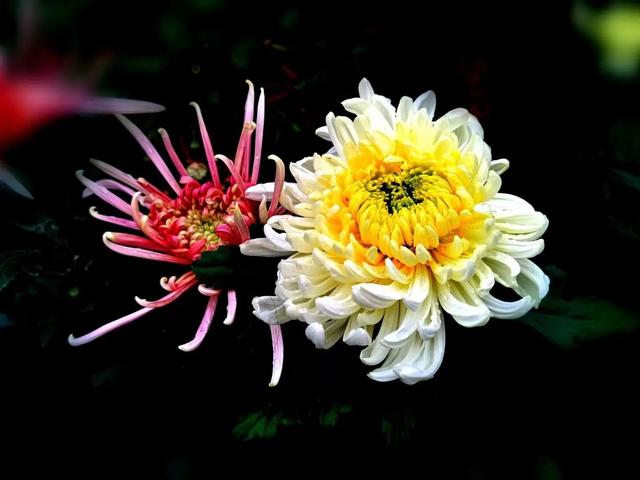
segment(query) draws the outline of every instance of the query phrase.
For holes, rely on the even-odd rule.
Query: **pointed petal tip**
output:
[[[189,342],[178,346],[178,349],[184,352],[188,352],[187,353],[192,351],[196,348],[194,346],[190,345],[193,342]]]
[[[33,200],[34,198],[33,196],[25,186],[4,166],[0,164],[0,184],[4,184],[11,190],[15,193],[19,195],[28,199]]]

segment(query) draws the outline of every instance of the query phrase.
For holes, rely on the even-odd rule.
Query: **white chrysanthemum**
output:
[[[296,319],[308,323],[306,335],[318,348],[329,348],[341,338],[346,344],[364,346],[359,357],[366,365],[381,365],[368,375],[378,381],[400,380],[410,384],[433,377],[442,362],[445,342],[443,311],[464,327],[484,326],[490,318],[517,318],[536,306],[548,291],[549,278],[529,259],[544,249],[542,237],[549,220],[519,197],[499,192],[502,174],[508,167],[507,159],[492,160],[490,148],[483,140],[483,131],[477,119],[464,109],[455,109],[434,122],[435,96],[431,90],[414,100],[403,96],[396,111],[389,99],[375,94],[366,78],[359,85],[360,97],[343,101],[344,108],[357,116],[354,120],[329,113],[326,126],[316,132],[334,144],[329,153],[306,158],[289,167],[297,182],[285,184],[281,202],[292,214],[272,217],[264,228],[266,238],[249,241],[240,247],[246,255],[292,255],[279,263],[275,296],[254,298],[254,315],[271,325]],[[491,294],[495,282],[511,288],[522,298],[516,301],[502,301]],[[272,194],[272,184],[253,186],[248,194],[258,198]]]

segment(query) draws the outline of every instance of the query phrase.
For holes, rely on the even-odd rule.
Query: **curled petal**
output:
[[[237,301],[236,294],[235,290],[228,290],[227,295],[227,315],[223,323],[223,324],[227,325],[231,325],[234,321],[237,307]]]
[[[284,183],[285,169],[284,163],[278,156],[274,155],[270,155],[268,158],[274,161],[276,165],[276,174],[274,187],[274,191],[269,208],[268,215],[270,217],[274,215],[278,206]]]
[[[194,277],[187,283],[181,286],[180,288],[173,291],[160,299],[153,301],[148,301],[139,297],[135,297],[136,302],[141,306],[151,308],[156,308],[163,307],[171,303],[181,296],[193,286],[198,282]]]
[[[141,186],[137,180],[132,176],[105,162],[95,159],[90,159],[90,163],[108,175],[114,178],[123,184],[127,185],[135,190],[141,190]]]
[[[94,182],[98,185],[104,187],[109,190],[118,190],[123,192],[130,196],[133,196],[135,192],[130,188],[114,180],[110,179],[105,179]],[[82,193],[82,199],[86,198],[94,194],[93,190],[86,188]]]
[[[243,180],[241,174],[231,160],[226,156],[221,154],[217,154],[214,158],[221,160],[227,167],[241,192],[244,194],[245,189],[245,185]]]
[[[147,259],[150,260],[189,265],[192,263],[191,260],[185,259],[162,253],[149,251],[144,249],[124,246],[114,243],[114,238],[112,232],[106,232],[103,236],[103,242],[108,248],[116,252],[124,255]]]
[[[246,220],[237,204],[234,209],[234,215],[235,225],[240,235],[241,242],[247,242],[250,238],[250,234],[248,226]]]
[[[218,295],[222,292],[219,290],[211,289],[207,287],[203,284],[198,285],[198,291],[202,294],[206,296],[213,296]]]
[[[135,222],[131,220],[118,217],[105,215],[98,213],[96,207],[90,207],[89,211],[90,215],[99,220],[109,223],[128,228],[136,230],[140,230],[138,226]]]
[[[130,216],[133,214],[130,204],[121,199],[106,188],[92,181],[85,177],[82,170],[76,171],[76,176],[81,183],[104,201],[124,213]]]

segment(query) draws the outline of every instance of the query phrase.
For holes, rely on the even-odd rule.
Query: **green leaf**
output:
[[[564,476],[558,462],[549,456],[544,456],[539,458],[536,467],[536,474],[535,476],[536,480],[563,480]]]
[[[217,250],[204,252],[199,260],[193,263],[191,267],[199,282],[214,288],[234,288],[238,286],[256,282],[256,271],[263,271],[276,272],[275,260],[255,257],[248,257],[241,254],[238,246],[221,246]],[[273,281],[268,276],[264,280]]]
[[[340,416],[351,412],[352,408],[350,405],[334,404],[326,412],[319,414],[319,422],[321,426],[326,427],[335,427],[337,423]]]
[[[31,252],[28,250],[22,250],[17,249],[13,250],[8,250],[0,253],[0,291],[7,287],[17,276],[20,271],[25,259],[26,259]]]
[[[523,322],[536,330],[557,345],[566,348],[573,347],[581,343],[599,339],[612,335],[628,333],[637,329],[640,325],[640,320],[637,315],[620,306],[606,300],[589,297],[579,297],[569,301],[549,296],[542,304],[540,311],[532,312],[522,318]]]
[[[630,221],[622,221],[614,216],[610,216],[607,220],[607,225],[612,229],[619,235],[623,237],[626,237],[632,240],[640,242],[640,226],[628,222]]]
[[[274,437],[277,433],[280,425],[290,424],[289,420],[285,419],[281,413],[277,413],[273,415],[268,415],[260,411],[255,411],[246,416],[233,428],[232,435],[236,438],[242,441],[248,441],[254,439],[262,439]]]
[[[384,412],[381,418],[381,430],[386,442],[388,446],[396,448],[409,444],[414,434],[417,424],[417,417],[415,411],[410,408],[402,408],[404,409]]]
[[[224,246],[220,246],[217,250],[204,252],[199,260],[192,264],[192,270],[195,274],[199,282],[211,286],[219,286],[229,284],[232,280],[234,274],[233,265],[235,259],[241,255],[238,247]]]
[[[622,170],[616,169],[612,171],[612,179],[636,191],[640,191],[640,177],[634,175]]]
[[[0,329],[12,326],[15,324],[14,320],[6,314],[2,313],[0,313]]]

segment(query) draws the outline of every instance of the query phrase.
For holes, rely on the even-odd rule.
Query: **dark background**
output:
[[[339,101],[355,96],[358,81],[365,75],[378,92],[397,101],[433,88],[438,96],[437,116],[463,105],[479,117],[495,158],[507,157],[512,162],[501,189],[525,198],[550,218],[545,251],[536,261],[552,276],[552,292],[538,313],[519,321],[492,320],[486,327],[468,330],[448,321],[446,359],[435,379],[413,386],[369,381],[356,349],[341,345],[319,352],[305,339],[303,324],[285,325],[285,372],[278,388],[267,387],[272,362],[268,329],[250,314],[250,295],[272,290],[275,270],[262,272],[239,298],[240,309],[234,326],[224,327],[219,316],[199,350],[186,355],[175,347],[193,337],[207,301],[194,291],[179,301],[85,347],[69,348],[65,339],[137,309],[132,297],[159,298],[158,278],[182,270],[113,254],[100,241],[105,227],[87,214],[96,199],[84,200],[73,172],[81,168],[95,174],[87,159],[97,157],[137,176],[158,180],[154,170],[125,130],[110,117],[71,117],[51,124],[5,154],[5,159],[36,196],[31,202],[0,191],[1,234],[0,241],[0,411],[2,416],[0,466],[9,478],[24,478],[34,471],[79,478],[216,478],[228,467],[278,473],[337,474],[345,468],[364,474],[386,468],[398,473],[412,471],[423,478],[512,479],[630,478],[637,474],[637,413],[639,218],[638,75],[606,68],[606,52],[594,31],[599,16],[624,2],[392,2],[377,6],[372,2],[241,2],[202,0],[163,2],[44,0],[40,2],[39,38],[78,78],[91,79],[100,93],[160,102],[168,111],[133,119],[158,144],[157,127],[166,127],[190,158],[202,159],[190,100],[201,103],[216,150],[232,155],[240,132],[246,78],[268,90],[265,150],[291,162],[328,147],[313,134],[329,111],[341,112]],[[11,50],[16,41],[15,3],[0,5],[0,44]]]

